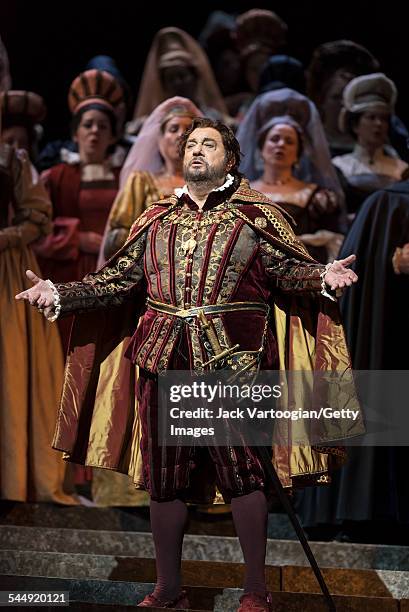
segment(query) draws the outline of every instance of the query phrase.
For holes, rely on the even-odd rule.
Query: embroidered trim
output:
[[[55,286],[52,282],[52,281],[48,279],[45,281],[52,290],[54,299],[53,303],[54,309],[54,313],[51,315],[45,315],[48,321],[52,322],[56,321],[60,314],[61,310],[60,296]]]

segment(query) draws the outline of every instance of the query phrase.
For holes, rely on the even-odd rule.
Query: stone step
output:
[[[36,526],[54,528],[67,528],[97,530],[150,532],[149,508],[105,508],[78,506],[62,506],[51,504],[43,504],[8,502],[0,502],[0,524],[9,525]],[[225,507],[213,506],[208,513],[194,507],[189,507],[189,519],[187,527],[187,533],[204,535],[223,536],[236,536],[231,514],[225,511]],[[297,539],[286,514],[276,513],[270,513],[268,521],[268,538]]]
[[[123,582],[154,583],[156,576],[154,560],[120,556],[42,552],[7,550],[0,550],[0,575],[40,576],[76,580],[106,580],[114,582]],[[329,589],[333,594],[349,596],[368,596],[399,599],[409,598],[409,572],[336,568],[321,568]],[[242,586],[244,575],[244,565],[226,562],[192,561],[184,560],[182,564],[182,584],[198,587],[219,588],[238,588]],[[310,567],[290,566],[273,566],[267,565],[266,572],[268,589],[274,591],[319,593],[320,589]]]
[[[154,558],[154,548],[151,534],[142,532],[55,528],[0,525],[0,549],[31,550],[46,552],[77,553],[100,555],[115,555],[150,558]],[[409,547],[365,544],[352,544],[333,542],[311,542],[311,547],[320,566],[327,567],[409,571]],[[183,558],[189,560],[227,561],[240,564],[243,560],[240,546],[236,537],[208,536],[187,534],[184,539]],[[267,541],[267,551],[266,560],[268,565],[295,565],[308,566],[308,562],[300,544],[293,540],[271,540]]]
[[[119,581],[136,581],[142,583],[154,583],[156,578],[155,560],[131,557],[102,555],[53,553],[7,550],[0,550],[0,575],[5,574],[28,576],[53,576],[61,578],[76,579],[80,578]],[[237,588],[242,585],[244,578],[244,564],[227,563],[204,561],[192,561],[182,560],[182,575],[184,584],[194,586],[218,588],[226,587]],[[269,589],[275,591],[280,591],[280,567],[266,566],[266,578]]]
[[[25,591],[34,590],[66,591],[70,593],[70,610],[75,610],[87,612],[101,609],[118,612],[136,609],[135,604],[154,588],[152,584],[120,581],[98,580],[73,580],[57,578],[29,577],[6,575],[1,578],[2,590],[8,591],[15,590]],[[238,589],[221,589],[197,587],[186,587],[192,610],[213,610],[217,612],[236,612],[242,591]],[[372,595],[367,597],[334,595],[334,599],[337,612],[408,612],[409,600],[398,600],[391,597],[377,597]],[[322,596],[314,593],[292,592],[273,592],[274,612],[328,612]],[[40,606],[38,610],[45,611]]]

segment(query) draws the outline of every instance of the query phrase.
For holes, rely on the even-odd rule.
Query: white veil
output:
[[[182,29],[174,27],[168,27],[157,31],[148,54],[139,90],[134,112],[134,118],[142,117],[152,112],[166,97],[161,81],[159,67],[162,56],[171,54],[175,44],[185,56],[189,56],[190,60],[197,70],[198,80],[197,103],[204,108],[211,107],[223,115],[227,115],[227,109],[206,54],[195,39]],[[172,44],[168,41],[172,38]]]
[[[131,173],[137,171],[147,171],[153,173],[159,173],[163,168],[163,162],[159,150],[159,142],[161,135],[161,128],[164,118],[175,108],[186,109],[186,114],[194,116],[202,116],[201,112],[191,100],[181,97],[174,97],[166,100],[157,106],[157,107],[146,119],[128,154],[120,174],[120,189],[122,189]]]
[[[311,182],[335,192],[342,206],[344,202],[344,195],[335,170],[332,164],[328,145],[320,117],[315,105],[307,97],[296,91],[288,88],[267,92],[258,96],[251,105],[238,129],[237,137],[244,155],[240,169],[251,182],[261,176],[263,169],[263,164],[258,146],[259,135],[275,117],[281,117],[285,123],[285,117],[297,122],[303,131],[303,151],[298,167],[294,173],[297,178],[306,182]]]

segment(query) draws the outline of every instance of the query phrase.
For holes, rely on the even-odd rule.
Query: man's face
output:
[[[183,162],[183,171],[184,177],[187,182],[197,182],[206,181],[213,182],[224,179],[230,168],[221,134],[215,128],[196,128],[190,135],[186,144]]]

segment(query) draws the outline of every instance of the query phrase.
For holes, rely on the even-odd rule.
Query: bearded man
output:
[[[239,173],[240,147],[231,130],[219,122],[196,117],[180,141],[186,185],[174,195],[152,206],[135,222],[125,245],[101,270],[77,282],[54,285],[27,272],[34,286],[16,297],[28,300],[50,318],[77,313],[72,333],[61,407],[53,443],[70,461],[127,472],[149,492],[152,530],[156,550],[157,580],[155,590],[138,605],[145,607],[189,608],[189,602],[181,587],[180,569],[187,500],[206,502],[213,500],[215,482],[231,508],[244,557],[247,572],[239,611],[271,609],[271,596],[267,594],[264,571],[267,530],[267,478],[256,447],[206,447],[202,454],[187,446],[161,446],[158,437],[158,409],[157,376],[165,370],[187,370],[199,374],[210,369],[218,358],[203,339],[204,328],[210,325],[222,351],[228,351],[229,363],[244,369],[334,369],[350,367],[343,334],[332,292],[352,284],[358,277],[346,267],[354,260],[354,255],[325,267],[314,262],[296,236],[276,205],[253,189]],[[287,487],[324,481],[340,453],[335,447],[284,447],[273,449],[272,461],[283,485]],[[140,366],[136,392],[138,408],[135,412],[134,365]]]

